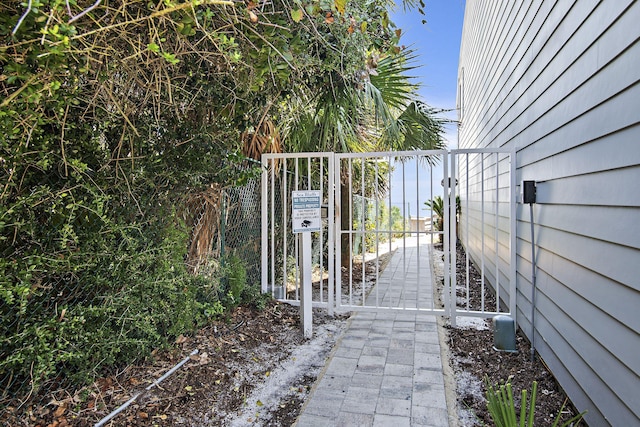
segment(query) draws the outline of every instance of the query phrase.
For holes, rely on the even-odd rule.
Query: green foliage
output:
[[[443,231],[443,229],[445,210],[444,199],[440,196],[436,196],[431,200],[427,201],[424,203],[427,208],[433,211],[436,216],[435,231]],[[456,217],[458,221],[461,210],[460,197],[456,195]]]
[[[262,293],[260,287],[257,285],[246,286],[242,294],[242,304],[247,306],[252,307],[258,310],[264,310],[269,302],[273,299],[271,293]]]
[[[218,290],[219,298],[227,311],[239,305],[250,306],[259,309],[263,309],[271,298],[270,294],[262,294],[258,284],[250,284],[247,280],[247,265],[241,258],[234,254],[225,259],[222,274],[223,278],[222,283]]]
[[[401,237],[402,235],[400,232],[406,230],[406,225],[402,214],[400,208],[396,206],[392,206],[390,210],[390,218],[392,232],[393,231],[399,232],[394,234],[392,235],[395,237]]]
[[[495,387],[489,383],[488,377],[485,377],[485,385],[487,389],[486,395],[487,399],[487,408],[496,427],[533,427],[535,416],[535,409],[537,390],[537,381],[533,382],[529,400],[527,390],[523,389],[521,392],[521,398],[519,403],[520,409],[518,415],[517,405],[513,396],[512,386],[509,380],[505,383]],[[561,420],[563,405],[556,418],[553,426],[567,427],[572,425],[582,419],[586,411],[575,416],[561,424],[559,424]]]
[[[208,317],[205,308],[214,301],[206,290],[212,286],[199,278],[187,274],[177,249],[185,246],[186,233],[167,228],[155,245],[139,233],[145,226],[140,224],[138,229],[104,229],[103,239],[96,237],[84,247],[82,230],[77,230],[76,259],[62,260],[51,265],[44,255],[34,255],[28,259],[32,266],[31,283],[38,283],[36,290],[31,288],[26,296],[2,305],[0,378],[11,372],[17,378],[32,378],[35,387],[52,375],[62,375],[82,382],[98,374],[106,367],[131,361],[169,343],[171,339],[204,323]],[[6,282],[1,285],[5,292],[11,289],[11,283]],[[20,268],[20,262],[14,262],[15,269]],[[4,277],[11,277],[5,268]],[[9,316],[18,311],[18,317]]]
[[[238,256],[232,255],[226,259],[223,275],[225,279],[224,282],[225,286],[222,287],[221,290],[226,298],[226,302],[225,306],[230,307],[236,307],[241,301],[241,297],[247,285],[247,274],[246,267],[242,261]]]
[[[385,203],[379,202],[376,207],[375,201],[367,200],[365,204],[366,211],[364,228],[365,250],[369,253],[375,253],[377,249],[377,245],[380,245],[391,239],[402,237],[407,228],[404,219],[400,210],[397,206],[388,207]],[[360,253],[362,234],[356,234],[354,240],[354,254]],[[357,230],[361,228],[360,222],[361,217],[354,217],[353,224],[353,229]],[[379,229],[379,232],[374,231]]]
[[[500,384],[498,391],[488,382],[488,378],[484,378],[487,388],[487,406],[496,427],[532,427],[534,422],[535,412],[535,403],[537,388],[537,381],[533,382],[530,401],[527,403],[527,390],[522,390],[520,404],[519,423],[518,421],[517,412],[513,396],[512,387],[509,381],[505,384]],[[529,408],[527,412],[527,405]]]

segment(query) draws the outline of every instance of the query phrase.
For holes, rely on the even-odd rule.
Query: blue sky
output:
[[[425,15],[421,15],[416,9],[404,13],[400,0],[396,0],[398,5],[392,16],[392,21],[403,30],[401,43],[414,49],[419,54],[415,64],[421,66],[413,72],[421,86],[420,94],[425,102],[434,107],[446,109],[455,109],[459,52],[465,4],[464,0],[423,0],[425,4]],[[449,125],[445,136],[451,147],[455,148],[457,141],[456,129],[454,125]],[[455,119],[456,115],[454,110],[447,117]],[[422,20],[427,20],[426,24],[422,24]]]
[[[424,102],[433,107],[441,109],[454,109],[446,117],[456,120],[456,111],[455,113],[459,51],[465,5],[464,0],[423,0],[425,4],[425,15],[421,15],[416,9],[405,13],[400,2],[392,16],[392,20],[403,32],[401,43],[415,50],[418,56],[415,64],[420,66],[412,73],[417,77],[416,81],[421,85],[420,94]],[[416,170],[414,165],[405,169],[405,191],[402,195],[402,176],[401,169],[397,168],[392,179],[391,204],[403,208],[406,216],[425,216],[430,214],[424,207],[424,201],[431,199],[431,187],[435,195],[442,195],[443,190],[440,184],[442,177],[442,167],[434,168],[434,182],[432,187],[426,168],[419,168],[420,180],[416,180]],[[450,148],[457,148],[457,130],[455,125],[451,124],[447,128],[444,136]],[[421,21],[426,20],[426,25]]]

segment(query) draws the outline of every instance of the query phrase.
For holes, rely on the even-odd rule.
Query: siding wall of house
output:
[[[589,410],[586,420],[592,425],[639,426],[640,420],[640,2],[629,0],[570,0],[498,1],[467,0],[460,56],[458,102],[460,123],[459,148],[515,147],[517,152],[517,181],[537,180],[537,202],[534,206],[537,284],[535,347],[579,410]],[[517,323],[531,337],[531,242],[529,205],[517,206]],[[469,197],[462,178],[460,192],[462,202],[461,237],[473,258],[478,259],[483,235],[487,254],[495,250],[495,230],[491,216],[482,228],[477,199]],[[498,232],[499,252],[508,246],[507,233]],[[477,176],[480,169],[478,162],[470,168],[469,177]],[[504,218],[497,222],[500,229],[509,230]],[[506,262],[499,269],[508,281]]]

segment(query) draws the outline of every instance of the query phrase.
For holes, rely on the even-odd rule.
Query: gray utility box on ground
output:
[[[504,315],[495,315],[492,320],[494,336],[494,349],[498,351],[517,352],[516,346],[515,327],[515,322],[510,316]]]

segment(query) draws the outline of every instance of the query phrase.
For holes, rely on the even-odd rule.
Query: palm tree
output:
[[[436,216],[435,229],[437,231],[443,231],[444,207],[444,199],[440,196],[435,196],[432,200],[426,201],[425,204]]]
[[[401,151],[417,149],[441,149],[446,146],[442,137],[444,120],[436,116],[436,111],[417,100],[417,85],[412,84],[407,74],[413,68],[409,65],[414,53],[405,50],[395,55],[389,55],[374,61],[372,55],[367,62],[367,68],[355,86],[352,81],[336,75],[333,84],[318,93],[314,103],[307,104],[307,108],[293,120],[283,133],[287,151],[329,151],[338,152],[377,151]],[[343,186],[341,194],[342,229],[349,229],[349,190],[343,187],[348,180],[348,169],[343,169],[341,180]],[[344,235],[342,245],[343,263],[347,262],[349,237]]]
[[[442,232],[444,223],[445,212],[444,199],[440,196],[435,196],[433,199],[425,202],[426,207],[430,209],[434,213],[436,217],[435,228],[436,231]],[[461,212],[460,196],[456,196],[456,233],[457,235],[459,216]]]
[[[406,50],[394,55],[388,55],[377,61],[368,60],[366,68],[357,80],[334,73],[330,83],[310,96],[303,94],[290,101],[288,118],[284,117],[285,124],[280,128],[286,152],[318,151],[341,152],[351,152],[381,150],[443,149],[446,145],[442,137],[445,120],[436,116],[438,112],[417,99],[417,87],[406,74],[415,68],[409,65],[414,56],[411,51]]]

